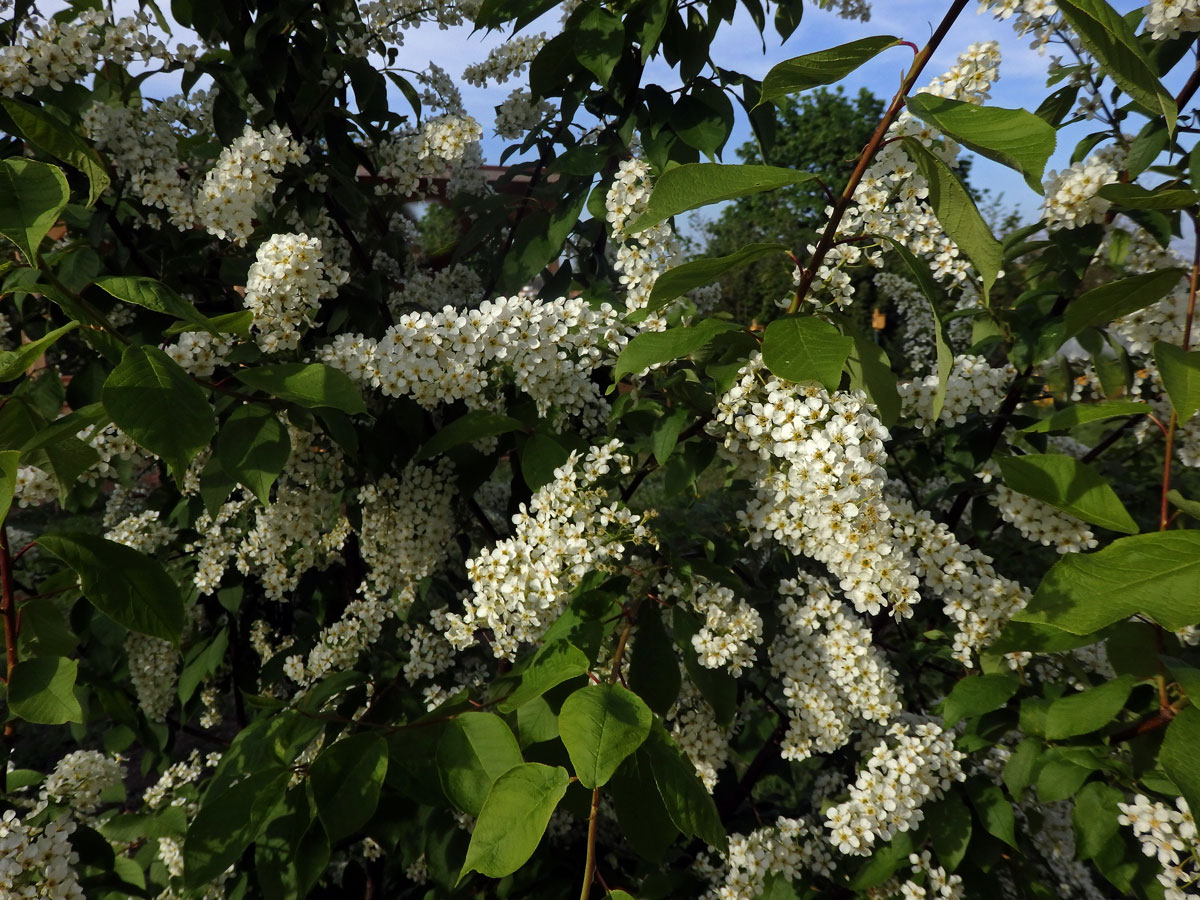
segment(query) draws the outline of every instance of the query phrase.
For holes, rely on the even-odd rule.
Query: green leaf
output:
[[[248,774],[244,779],[218,792],[207,791],[197,817],[190,823],[184,843],[185,883],[192,889],[200,888],[216,878],[237,861],[277,812],[291,777],[291,772],[275,764],[265,769]]]
[[[1013,621],[1047,624],[1074,634],[1089,634],[1139,612],[1147,615],[1172,632],[1200,622],[1200,605],[1195,602],[1200,593],[1200,531],[1171,531],[1121,538],[1096,553],[1066,555],[1048,572],[1028,606],[1014,615]]]
[[[713,163],[689,163],[669,170],[662,174],[654,185],[646,210],[639,218],[624,229],[626,233],[635,234],[672,216],[707,205],[791,185],[803,184],[816,178],[813,173],[778,167],[759,165],[725,165]]]
[[[934,327],[936,358],[936,374],[939,381],[932,406],[932,418],[936,421],[940,416],[944,403],[949,375],[953,368],[954,356],[945,335],[944,325],[938,310],[938,302],[941,292],[927,265],[913,254],[905,245],[890,237],[877,236],[889,243],[916,284],[928,301]]]
[[[1007,486],[1013,490],[1049,504],[1087,522],[1127,534],[1136,534],[1139,529],[1111,487],[1093,467],[1064,454],[1028,454],[1020,457],[1001,457],[997,459]]]
[[[1107,682],[1100,686],[1060,697],[1052,702],[1047,712],[1045,727],[1045,737],[1049,740],[1058,740],[1099,730],[1112,723],[1128,698],[1134,686],[1134,677],[1127,674]]]
[[[971,261],[981,278],[985,297],[990,291],[1002,267],[1003,247],[995,238],[960,179],[943,161],[914,138],[906,137],[902,142],[928,184],[930,203],[941,227]]]
[[[762,347],[763,362],[774,375],[798,383],[817,381],[831,391],[837,389],[846,360],[854,344],[853,339],[842,335],[832,324],[812,316],[789,316],[771,321],[764,333]]]
[[[163,334],[168,337],[178,335],[182,333],[204,330],[209,331],[210,327],[222,334],[232,334],[245,338],[249,337],[253,319],[252,311],[244,309],[233,312],[226,313],[207,318],[203,326],[182,321],[173,324],[164,329]]]
[[[661,332],[648,332],[637,335],[623,349],[614,366],[612,376],[614,381],[619,381],[625,374],[638,374],[651,367],[675,360],[701,350],[719,333],[740,330],[739,326],[720,319],[704,319],[694,325],[671,328]]]
[[[744,266],[764,257],[776,254],[790,254],[789,248],[783,244],[773,243],[752,243],[727,256],[693,260],[667,270],[655,282],[649,298],[649,306],[651,310],[660,308],[668,302],[698,287],[710,285],[727,272]]]
[[[516,689],[497,704],[497,709],[502,713],[510,712],[567,680],[587,673],[590,667],[587,655],[566,640],[555,640],[547,643],[537,651],[520,675],[520,681]]]
[[[587,788],[601,787],[608,781],[622,761],[636,750],[646,740],[654,715],[640,698],[623,686],[615,684],[601,684],[578,689],[563,702],[559,715],[559,732],[580,781]]]
[[[548,209],[536,208],[522,217],[516,227],[511,250],[504,257],[498,282],[502,289],[514,293],[527,284],[548,264],[560,256],[564,242],[578,221],[587,199],[587,190],[579,190],[554,204]]]
[[[459,881],[470,871],[476,871],[488,877],[501,878],[515,872],[533,855],[543,835],[553,811],[566,792],[570,777],[564,768],[532,763],[526,763],[511,769],[498,778],[488,795],[475,825]]]
[[[94,535],[61,533],[43,535],[36,540],[39,546],[62,561],[78,575],[82,593],[96,608],[113,620],[131,630],[178,643],[184,625],[184,604],[177,585],[159,562],[131,548]]]
[[[150,346],[130,346],[104,383],[102,397],[105,408],[115,424],[140,446],[166,460],[179,484],[189,464],[199,450],[209,445],[216,431],[216,419],[204,392],[179,365],[162,351]]]
[[[88,207],[92,206],[111,182],[102,160],[94,149],[79,135],[41,109],[10,98],[4,98],[0,102],[28,142],[39,149],[69,164],[83,173],[89,180]]]
[[[221,332],[209,319],[197,311],[193,305],[165,284],[149,277],[116,276],[99,279],[94,284],[119,300],[174,317],[198,330],[203,330],[218,336]]]
[[[468,712],[454,718],[447,725],[439,741],[436,754],[440,782],[448,799],[461,809],[473,815],[478,816],[494,783],[505,772],[524,762],[516,739],[508,725],[499,716],[482,712]]]
[[[1057,4],[1060,13],[1107,75],[1136,102],[1146,109],[1152,116],[1163,114],[1169,129],[1173,130],[1178,110],[1174,101],[1155,75],[1153,65],[1138,41],[1131,25],[1103,0],[1065,0]]]
[[[763,80],[760,103],[772,102],[780,98],[819,86],[837,82],[883,51],[899,45],[901,39],[888,35],[881,35],[861,39],[827,49],[789,59],[772,67]]]
[[[17,450],[0,451],[0,525],[6,520],[13,498],[21,451]]]
[[[47,233],[54,225],[69,200],[69,188],[63,172],[57,166],[20,158],[11,158],[0,162],[0,233],[15,243],[31,266],[37,266],[37,251]]]
[[[1042,433],[1054,431],[1065,431],[1080,425],[1111,418],[1151,413],[1152,409],[1148,404],[1137,401],[1122,401],[1118,400],[1092,403],[1077,403],[1056,412],[1052,416],[1019,430],[1025,433]]]
[[[728,842],[726,834],[716,807],[691,762],[676,745],[659,720],[655,719],[643,746],[655,783],[672,822],[686,837],[699,837],[711,846],[727,853]]]
[[[1038,761],[1041,755],[1042,747],[1041,741],[1035,737],[1025,737],[1014,749],[1004,767],[1003,780],[1011,795],[1020,803],[1025,792],[1033,781]]]
[[[1099,326],[1155,303],[1170,293],[1183,275],[1183,270],[1175,268],[1166,268],[1104,284],[1082,294],[1068,306],[1064,316],[1065,330],[1063,341],[1069,340],[1090,326]]]
[[[1159,340],[1154,346],[1154,357],[1165,388],[1180,422],[1187,422],[1200,407],[1200,351],[1185,351],[1179,347]]]
[[[537,697],[515,709],[517,740],[521,748],[559,738],[557,717],[544,697]]]
[[[888,427],[895,425],[900,415],[901,403],[897,387],[898,379],[891,366],[891,362],[885,351],[870,338],[856,332],[853,336],[854,346],[846,361],[846,369],[850,376],[851,389],[865,391],[877,407],[879,418]]]
[[[964,783],[969,799],[986,831],[1016,849],[1015,828],[1015,817],[1012,805],[997,786],[980,778],[970,778]]]
[[[78,327],[79,323],[72,321],[62,327],[52,330],[39,339],[20,345],[17,349],[0,351],[0,382],[12,381],[21,377],[45,352],[53,344],[64,335]]]
[[[217,439],[216,449],[223,471],[241,484],[250,489],[264,506],[269,504],[270,489],[289,459],[291,447],[288,431],[273,411],[259,404],[244,404],[233,411],[222,426]]]
[[[951,791],[927,813],[926,819],[929,823],[929,835],[938,859],[949,872],[955,871],[965,855],[972,835],[972,816],[958,791]]]
[[[653,862],[661,862],[665,853],[679,833],[667,811],[654,780],[644,748],[640,748],[619,766],[607,789],[611,794],[621,832],[638,855]]]
[[[608,84],[613,71],[623,52],[625,40],[624,28],[620,19],[600,6],[595,6],[590,9],[579,23],[577,36],[574,42],[576,59],[595,76],[601,86]]]
[[[1159,756],[1160,764],[1182,794],[1192,809],[1200,809],[1200,755],[1196,751],[1200,744],[1200,709],[1193,705],[1186,707],[1178,713],[1167,728]]]
[[[1095,769],[1094,759],[1086,759],[1073,752],[1079,748],[1061,747],[1051,747],[1044,754],[1038,770],[1036,788],[1038,800],[1043,803],[1052,803],[1068,799],[1076,795]]]
[[[953,726],[963,719],[978,716],[1003,706],[1016,692],[1019,687],[1019,680],[1015,675],[999,674],[984,674],[984,675],[965,677],[958,681],[945,701],[942,712],[947,726]]]
[[[235,374],[239,381],[251,388],[259,390],[277,398],[309,408],[329,407],[351,414],[364,413],[366,408],[357,386],[345,373],[323,364],[315,363],[283,363],[238,370]]]
[[[485,438],[520,430],[525,428],[520,421],[511,417],[494,413],[487,410],[477,409],[469,412],[445,426],[426,442],[417,453],[413,460],[420,461],[434,457],[458,446]]]
[[[75,660],[54,656],[43,656],[20,661],[14,668],[8,685],[7,702],[13,714],[30,723],[55,725],[68,722],[83,723],[83,715],[81,707],[74,693],[78,664]]]
[[[1119,813],[1118,804],[1124,799],[1123,794],[1114,787],[1095,780],[1084,785],[1075,796],[1072,813],[1072,819],[1076,840],[1076,854],[1078,859],[1091,859],[1100,854],[1107,843],[1119,833],[1120,828],[1117,818]]]
[[[1168,492],[1168,500],[1172,505],[1194,518],[1200,520],[1200,502],[1187,499],[1177,490],[1173,489]]]
[[[1102,186],[1097,193],[1102,198],[1124,208],[1137,209],[1175,210],[1191,207],[1200,203],[1200,196],[1195,191],[1184,188],[1170,188],[1151,190],[1136,184],[1114,183]]]
[[[1043,191],[1041,182],[1046,164],[1056,145],[1056,130],[1043,119],[1025,110],[980,105],[919,92],[907,98],[906,104],[909,111],[966,147],[988,158],[1021,172],[1029,186],[1040,195]]]
[[[630,659],[629,684],[631,689],[639,695],[654,712],[665,715],[678,697],[682,681],[678,659],[663,625],[661,616],[656,606],[644,604],[639,613]]]
[[[677,407],[657,420],[651,433],[651,450],[658,465],[664,465],[677,445],[679,435],[689,416],[689,411],[682,407]]]
[[[191,697],[196,689],[204,680],[218,671],[225,660],[228,643],[229,632],[222,627],[216,634],[185,666],[180,674],[177,693],[181,703],[186,703]]]
[[[388,744],[382,736],[364,733],[342,738],[322,750],[310,767],[309,772],[317,813],[332,844],[355,833],[370,820],[377,807],[388,766]]]
[[[571,452],[554,437],[541,431],[537,431],[519,444],[519,458],[521,473],[526,484],[532,492],[552,481],[556,470],[567,462]]]

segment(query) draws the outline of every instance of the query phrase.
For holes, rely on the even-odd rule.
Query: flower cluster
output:
[[[554,105],[545,99],[537,99],[526,89],[518,88],[511,92],[503,102],[496,106],[495,134],[504,139],[515,140],[542,122],[555,111]]]
[[[606,195],[606,217],[617,245],[615,267],[619,275],[619,281],[626,291],[626,311],[631,312],[645,308],[656,280],[669,266],[678,253],[678,246],[669,223],[665,221],[634,233],[625,230],[645,212],[651,192],[650,167],[643,159],[623,160]],[[665,319],[660,315],[648,317],[644,327],[648,330],[660,330],[666,326]]]
[[[189,816],[193,816],[198,808],[194,797],[186,796],[190,790],[193,794],[196,789],[188,787],[199,781],[206,768],[215,768],[220,759],[221,754],[212,752],[202,757],[198,750],[192,750],[187,758],[174,763],[166,768],[155,783],[146,788],[142,796],[143,802],[149,810],[160,810],[168,806],[183,807]]]
[[[1058,22],[1058,10],[1053,0],[980,0],[979,13],[990,12],[998,19],[1005,20],[1013,17],[1013,27],[1018,35],[1033,35],[1032,48],[1041,49],[1048,43]]]
[[[1098,541],[1085,522],[1048,504],[1012,490],[1004,485],[999,485],[992,500],[1005,522],[1013,525],[1026,539],[1039,542],[1044,546],[1055,546],[1059,553],[1077,552],[1098,547]]]
[[[869,0],[819,0],[819,6],[826,9],[831,9],[839,16],[846,19],[855,20],[866,22],[870,20],[871,10]]]
[[[190,103],[181,97],[170,98],[162,104],[141,106],[114,106],[103,103],[93,104],[83,115],[84,131],[128,185],[128,191],[146,207],[163,210],[171,223],[183,231],[195,226],[194,188],[179,158],[177,124],[181,121],[197,131],[211,131],[211,104],[214,96],[198,90]]]
[[[463,73],[463,79],[474,87],[484,87],[489,81],[500,84],[521,73],[525,67],[537,54],[546,43],[546,33],[515,36],[489,51],[485,59],[466,68]]]
[[[289,128],[273,125],[261,133],[247,124],[242,135],[222,151],[214,165],[206,174],[195,201],[195,213],[199,222],[209,233],[243,247],[253,231],[253,220],[257,208],[269,201],[279,182],[278,174],[290,164],[301,165],[309,160],[302,145],[292,138]]]
[[[0,95],[7,97],[32,94],[36,88],[47,86],[59,92],[67,84],[97,72],[106,61],[121,65],[137,59],[146,62],[153,59],[190,65],[196,53],[195,46],[180,44],[172,51],[151,29],[153,17],[143,10],[113,22],[108,11],[96,8],[79,10],[73,20],[57,16],[43,21],[35,10],[13,20],[17,32],[6,46],[0,47]]]
[[[267,353],[298,349],[302,328],[310,326],[321,301],[337,295],[337,286],[347,281],[347,274],[323,260],[321,240],[305,234],[276,234],[260,246],[247,276],[243,305],[253,313],[255,336],[260,347]]]
[[[772,676],[781,682],[789,714],[788,730],[781,743],[781,755],[786,759],[803,760],[819,752],[829,753],[848,743],[855,732],[869,722],[884,726],[900,713],[901,707],[894,671],[873,644],[870,630],[843,604],[834,599],[828,582],[802,574],[798,579],[781,582],[780,593],[785,599],[780,606],[781,629],[770,649]]]
[[[926,510],[915,511],[908,501],[893,496],[888,498],[893,517],[893,538],[913,559],[914,567],[928,590],[942,598],[944,614],[959,627],[954,639],[953,656],[966,667],[973,666],[972,654],[991,643],[1011,617],[1028,603],[1030,593],[1018,583],[999,575],[992,566],[992,560],[979,550],[960,543],[944,523],[936,522]]]
[[[1152,0],[1144,9],[1146,17],[1146,31],[1156,40],[1172,40],[1180,37],[1183,33],[1200,31],[1200,9],[1193,0]]]
[[[994,368],[982,357],[963,355],[955,357],[947,382],[942,409],[935,421],[933,411],[939,380],[936,374],[897,385],[904,415],[915,419],[915,424],[927,435],[932,434],[937,424],[950,425],[966,423],[968,413],[975,411],[989,413],[995,410],[1004,396],[1017,371],[1010,365]]]
[[[599,484],[610,472],[629,473],[632,465],[616,439],[582,454],[572,452],[566,463],[555,470],[554,480],[540,488],[513,518],[514,536],[485,549],[466,563],[473,593],[464,600],[464,613],[448,615],[447,639],[460,650],[476,643],[476,629],[488,629],[490,645],[495,657],[512,659],[522,644],[536,641],[565,608],[571,591],[589,571],[612,569],[624,554],[624,542],[654,544],[654,537],[644,524],[644,517],[619,504],[610,504],[606,492]]]
[[[966,780],[960,764],[963,755],[954,749],[953,734],[944,732],[940,726],[930,721],[913,723],[897,722],[888,729],[886,738],[876,745],[867,764],[851,787],[849,799],[828,809],[825,823],[830,832],[830,839],[842,853],[869,856],[877,840],[889,842],[896,834],[916,827],[924,818],[922,807],[927,801],[940,799],[953,782]]]
[[[1166,900],[1190,900],[1197,896],[1194,889],[1200,874],[1200,847],[1195,820],[1185,799],[1177,798],[1174,808],[1138,793],[1131,803],[1119,803],[1118,823],[1132,828],[1146,856],[1156,858],[1164,871],[1157,878],[1163,887]]]
[[[23,824],[11,808],[0,819],[0,895],[11,900],[83,900],[84,896],[74,868],[80,859],[69,841],[77,826],[68,817],[60,817],[41,827]]]
[[[1043,214],[1048,230],[1077,228],[1087,224],[1102,222],[1112,203],[1099,195],[1100,187],[1119,181],[1120,168],[1124,161],[1125,150],[1114,144],[1061,171],[1050,170],[1044,183],[1045,198]]]
[[[165,347],[164,351],[189,374],[198,378],[208,378],[213,374],[217,367],[225,364],[235,345],[233,338],[223,335],[214,335],[207,332],[183,332],[175,342]]]
[[[43,783],[40,793],[40,804],[51,803],[68,806],[75,815],[85,817],[89,816],[99,809],[103,792],[122,784],[123,770],[119,762],[98,751],[78,750],[70,753],[60,759]]]
[[[816,823],[812,820],[779,816],[772,825],[757,829],[748,835],[734,834],[729,836],[729,852],[722,866],[711,867],[707,874],[711,887],[702,900],[753,900],[763,895],[766,880],[774,874],[790,881],[810,873],[831,877],[836,867],[836,863]]]
[[[160,548],[174,541],[177,535],[177,529],[160,521],[160,511],[149,509],[126,517],[104,534],[106,539],[123,544],[143,553],[152,554]]]
[[[299,684],[309,684],[332,672],[351,667],[365,650],[380,639],[384,623],[395,614],[405,615],[416,598],[417,585],[441,564],[451,544],[454,529],[451,463],[442,459],[435,467],[409,463],[399,479],[389,476],[361,488],[358,494],[363,519],[359,532],[359,552],[367,570],[356,597],[348,603],[340,619],[321,632],[306,661],[299,653],[286,658],[285,673]],[[435,665],[421,666],[419,655],[413,673],[434,674]],[[421,639],[435,642],[422,625]]]
[[[908,561],[893,554],[888,508],[883,498],[886,429],[877,421],[864,394],[829,393],[816,383],[798,385],[770,376],[763,367],[761,357],[755,356],[740,371],[740,379],[718,402],[710,432],[723,438],[724,449],[736,457],[747,456],[754,469],[754,497],[738,517],[754,546],[770,537],[793,553],[824,562],[858,612],[875,614],[885,607],[896,618],[907,616],[918,597],[916,577],[909,571]]]
[[[315,568],[323,568],[339,560],[341,550],[351,528],[340,506],[345,466],[342,450],[320,434],[289,425],[290,456],[276,483],[274,501],[267,507],[257,506],[253,527],[241,533],[242,539],[236,550],[237,569],[244,574],[259,577],[268,599],[281,600],[296,588],[303,573]]]
[[[683,601],[702,617],[703,623],[691,640],[700,664],[708,668],[727,667],[731,675],[736,677],[753,665],[756,651],[753,646],[762,642],[762,620],[760,614],[746,600],[737,598],[733,591],[727,587],[715,584],[700,576],[694,576],[689,584],[683,584],[672,571],[658,588],[660,598],[675,598]]]
[[[290,456],[275,485],[275,501],[265,508],[240,488],[213,513],[203,512],[193,527],[201,536],[186,548],[197,555],[194,583],[202,594],[215,593],[231,559],[235,559],[239,572],[260,579],[267,599],[281,600],[296,587],[302,575],[311,569],[325,567],[340,558],[340,551],[349,533],[349,524],[340,508],[345,465],[341,451],[322,434],[289,426]],[[201,479],[190,477],[207,463],[203,454],[194,461],[185,484],[185,494],[199,494]],[[253,523],[245,522],[245,514],[254,512]]]
[[[680,694],[667,712],[665,723],[677,745],[688,757],[710,794],[715,788],[721,771],[725,766],[730,755],[729,734],[717,724],[715,711],[689,679],[683,679]]]
[[[593,370],[625,343],[614,309],[605,303],[595,310],[580,297],[543,301],[522,297],[500,298],[466,311],[449,306],[437,313],[406,313],[377,340],[354,334],[340,334],[320,351],[322,360],[391,397],[410,396],[427,409],[462,399],[471,407],[492,407],[485,390],[510,383],[534,399],[542,416],[561,414],[582,416],[597,426],[604,398],[590,376]]]
[[[428,120],[418,129],[395,132],[377,145],[377,174],[376,193],[406,197],[419,194],[422,180],[445,177],[468,161],[474,162],[482,132],[480,124],[471,116],[449,113]]]
[[[169,641],[156,637],[132,632],[127,636],[124,646],[132,683],[140,706],[147,718],[153,721],[163,721],[174,703],[181,654]]]

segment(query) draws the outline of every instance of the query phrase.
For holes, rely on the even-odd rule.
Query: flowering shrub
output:
[[[0,341],[0,612],[4,638],[0,898],[607,897],[781,900],[785,898],[1200,897],[1200,849],[1192,810],[1200,803],[1200,352],[1192,349],[1200,265],[1195,107],[1200,9],[1194,0],[1158,0],[1124,16],[1101,0],[982,0],[979,11],[1053,53],[1048,92],[1020,110],[988,105],[1003,64],[994,40],[968,46],[942,75],[928,65],[971,0],[950,0],[926,45],[870,32],[866,0],[819,2],[864,29],[861,40],[781,63],[759,81],[710,56],[714,39],[738,4],[637,0],[391,0],[174,3],[122,17],[79,1],[50,16],[14,3],[0,52]],[[719,163],[739,104],[768,149],[773,101],[838,80],[881,53],[909,64],[898,94],[829,197],[828,219],[811,246],[756,244],[723,258],[683,260],[673,217],[721,201],[815,180],[806,170]],[[436,65],[405,67],[414,28],[472,23],[511,38],[460,74],[471,85],[516,83],[487,124],[467,114],[453,77]],[[995,236],[956,171],[966,149],[1015,169],[1042,198],[1039,220]],[[719,276],[765,259],[795,278],[765,330],[714,311]],[[750,19],[786,39],[801,25],[801,0],[742,0]],[[1058,171],[1046,171],[1060,129],[1090,119],[1095,127]],[[862,284],[887,301],[891,321],[862,332]],[[512,144],[496,178],[481,165],[485,128]],[[431,246],[417,204],[435,203],[450,246]],[[672,67],[673,90],[644,80],[654,58]]]

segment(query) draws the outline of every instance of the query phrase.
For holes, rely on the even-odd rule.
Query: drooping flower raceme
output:
[[[618,440],[592,447],[584,456],[573,452],[566,463],[555,470],[553,481],[536,491],[529,504],[513,517],[514,536],[487,548],[466,563],[473,592],[464,599],[464,612],[448,615],[447,639],[459,650],[476,643],[476,629],[486,629],[493,655],[511,660],[522,645],[536,641],[563,610],[572,590],[589,571],[614,569],[624,554],[625,542],[654,545],[655,539],[643,517],[618,502],[611,502],[600,483],[609,472],[628,474],[632,467]]]

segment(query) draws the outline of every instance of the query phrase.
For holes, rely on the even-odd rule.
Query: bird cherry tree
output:
[[[1169,0],[1119,12],[1103,0],[930,0],[931,33],[876,34],[866,1],[759,0],[181,0],[128,12],[81,0],[47,8],[8,2],[0,58],[0,313],[0,581],[4,644],[0,896],[18,898],[681,898],[1182,898],[1200,896],[1200,710],[1200,351],[1191,350],[1200,262],[1196,233],[1200,5]],[[721,162],[740,107],[769,160],[777,102],[839,81],[876,56],[905,70],[867,145],[847,148],[840,194],[807,169]],[[721,258],[683,259],[674,222],[687,211],[791,185],[818,186],[829,203],[816,241],[753,244]],[[737,16],[771,40],[821,25],[816,6],[861,23],[860,39],[778,64],[760,80],[724,66],[714,41]],[[1019,110],[988,102],[1002,65],[995,41],[952,47],[954,23],[977,9],[995,32],[1014,27],[1050,59],[1046,91]],[[957,172],[967,150],[1021,173],[1037,220],[994,235]],[[714,311],[719,277],[760,260],[794,275],[765,330]],[[420,29],[471,24],[507,39],[461,74],[422,62]],[[487,123],[465,110],[458,82],[515,85]],[[871,277],[891,311],[886,328],[866,334],[856,289]],[[1046,171],[1063,128],[1084,136],[1060,171]],[[485,128],[509,143],[497,169],[482,165]]]

